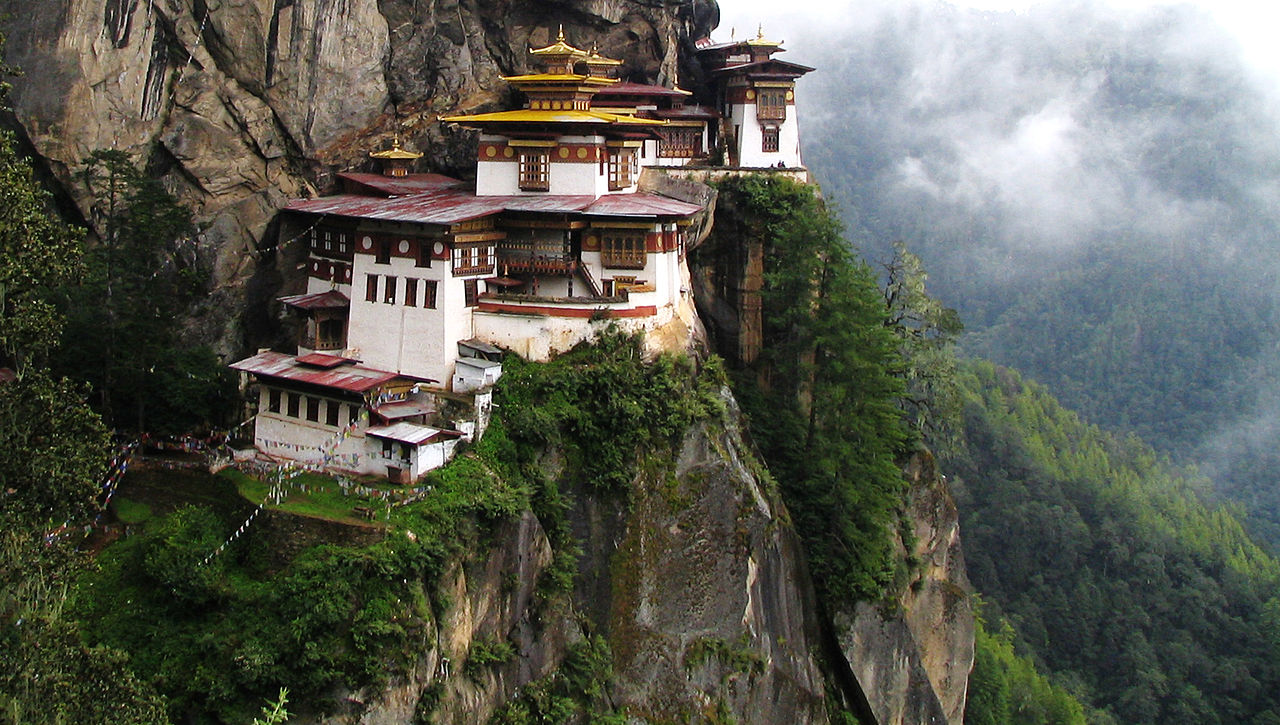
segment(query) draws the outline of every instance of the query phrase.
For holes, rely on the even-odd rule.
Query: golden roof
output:
[[[548,46],[542,48],[530,50],[531,54],[539,56],[548,56],[557,57],[561,56],[586,57],[587,52],[570,45],[566,42],[563,30],[563,26],[561,24],[556,42]]]
[[[423,153],[409,151],[401,148],[399,139],[395,139],[391,149],[379,151],[370,152],[369,156],[374,159],[391,160],[414,160],[422,157]]]
[[[603,123],[623,125],[656,126],[666,125],[664,120],[641,119],[623,115],[594,111],[572,110],[540,110],[522,109],[473,115],[442,117],[441,121],[455,123],[517,123],[521,122],[544,123]]]
[[[779,47],[782,45],[782,41],[772,41],[765,39],[763,31],[763,26],[761,23],[758,27],[757,35],[754,39],[750,39],[744,42],[750,46]]]
[[[529,74],[514,76],[502,76],[502,80],[513,83],[565,83],[603,85],[610,85],[620,82],[614,79],[578,74],[546,73]]]

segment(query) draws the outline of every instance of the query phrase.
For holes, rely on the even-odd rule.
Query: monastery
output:
[[[530,51],[544,72],[504,77],[525,99],[522,109],[440,118],[479,133],[474,185],[436,174],[411,173],[419,154],[395,145],[370,154],[383,173],[339,173],[337,195],[291,201],[282,212],[281,236],[304,239],[309,246],[306,291],[279,299],[300,324],[295,354],[265,351],[230,366],[257,384],[255,447],[265,455],[327,470],[384,476],[405,483],[448,461],[458,443],[483,434],[504,350],[542,361],[592,337],[603,323],[646,334],[648,340],[685,342],[696,321],[685,258],[691,224],[705,209],[698,201],[655,193],[640,177],[711,165],[736,169],[802,168],[794,100],[795,80],[812,69],[772,58],[782,44],[764,39],[696,44],[714,95],[698,103],[681,88],[625,82],[615,77],[621,62],[569,44],[561,31],[555,43]]]

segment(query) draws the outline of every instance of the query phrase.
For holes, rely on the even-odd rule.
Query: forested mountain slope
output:
[[[1201,504],[1197,496],[1208,483],[1191,472],[1175,468],[1138,439],[1108,434],[1060,406],[1044,387],[1025,381],[1016,372],[983,362],[968,363],[960,376],[965,400],[963,446],[943,456],[943,469],[951,472],[966,538],[970,577],[988,603],[988,618],[1007,616],[1039,663],[1100,712],[1090,718],[1097,723],[1280,723],[1280,599],[1276,599],[1280,565],[1252,542],[1230,511]]]
[[[863,3],[857,14],[787,40],[818,68],[799,98],[806,121],[806,159],[843,215],[856,242],[871,259],[888,259],[890,241],[902,240],[925,260],[934,293],[959,310],[967,328],[965,350],[1031,374],[1087,419],[1114,429],[1135,431],[1160,451],[1200,466],[1222,493],[1246,505],[1252,529],[1280,543],[1279,428],[1280,312],[1275,303],[1276,231],[1280,226],[1280,158],[1274,84],[1266,84],[1243,62],[1239,48],[1200,11],[1187,6],[1123,12],[1098,3],[1045,3],[1023,13],[984,13],[924,2]]]

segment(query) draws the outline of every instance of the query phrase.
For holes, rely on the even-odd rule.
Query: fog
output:
[[[897,238],[924,257],[933,291],[959,310],[970,330],[965,349],[1024,369],[1093,421],[1138,431],[1181,460],[1200,463],[1242,500],[1274,487],[1269,467],[1257,463],[1280,446],[1279,326],[1275,303],[1280,222],[1280,63],[1262,47],[1236,4],[1220,6],[1045,2],[1012,12],[984,10],[938,2],[879,0],[777,13],[764,4],[723,1],[719,37],[754,35],[758,25],[741,21],[752,10],[761,13],[765,36],[786,42],[786,59],[818,68],[799,82],[798,95],[806,161],[848,223],[851,240],[872,260],[882,259]]]

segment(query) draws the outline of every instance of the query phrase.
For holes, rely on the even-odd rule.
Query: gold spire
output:
[[[369,156],[374,159],[389,160],[415,160],[422,157],[423,153],[409,151],[402,148],[398,133],[393,140],[392,149],[370,152]]]

